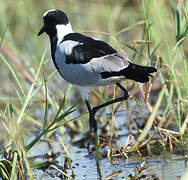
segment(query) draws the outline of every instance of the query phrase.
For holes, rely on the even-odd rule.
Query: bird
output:
[[[63,78],[66,81],[72,84],[77,87],[81,94],[82,98],[85,102],[89,113],[89,123],[91,131],[97,132],[97,122],[95,118],[95,113],[100,109],[111,104],[122,101],[128,99],[129,95],[128,91],[121,85],[121,81],[129,79],[138,82],[143,83],[148,82],[151,77],[154,77],[150,74],[157,71],[156,67],[151,67],[138,65],[134,63],[126,57],[125,57],[118,52],[112,47],[104,41],[94,38],[75,32],[74,32],[66,14],[63,11],[56,9],[52,10],[49,10],[44,13],[42,17],[43,21],[43,25],[38,34],[38,37],[45,32],[49,36],[51,47],[51,53],[52,59],[57,70]],[[100,86],[110,85],[111,84],[115,84],[123,91],[123,96],[118,97],[99,105],[92,107],[89,102],[89,94],[92,88]]]

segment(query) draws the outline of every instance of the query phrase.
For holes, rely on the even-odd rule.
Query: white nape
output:
[[[73,33],[72,27],[70,23],[69,23],[65,25],[61,24],[56,25],[57,33],[57,37],[58,41],[57,42],[57,47],[63,39],[64,37],[65,36],[70,33]]]

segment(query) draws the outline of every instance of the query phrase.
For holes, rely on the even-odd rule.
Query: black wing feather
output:
[[[85,36],[81,34],[77,33],[71,33],[67,35],[66,35],[62,41],[61,43],[65,41],[70,40],[75,41],[80,43],[74,47],[73,46],[72,52],[70,55],[66,55],[66,61],[67,63],[80,64],[80,63],[83,64],[88,63],[91,59],[101,57],[110,54],[116,53],[118,52],[106,43],[102,41],[93,39],[93,38]]]

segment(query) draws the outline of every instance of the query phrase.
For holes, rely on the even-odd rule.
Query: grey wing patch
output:
[[[123,76],[122,71],[122,70],[127,68],[131,63],[131,61],[126,58],[122,56],[118,53],[114,53],[116,54],[109,55],[104,57],[102,66],[104,67],[102,68],[100,73],[102,77],[102,79],[108,78],[116,76]]]
[[[122,56],[118,53],[113,53],[115,54],[108,55],[98,58],[94,58],[91,62],[93,67],[97,68],[99,71],[100,72],[108,71],[110,72],[115,71],[119,71],[127,67],[130,63],[130,61],[124,57]]]
[[[112,66],[117,68],[117,67],[121,69],[127,67],[129,66],[127,65],[129,65],[131,61],[124,57],[120,54],[119,53],[115,53],[113,54],[104,56],[104,59],[107,59],[108,62],[106,62]]]

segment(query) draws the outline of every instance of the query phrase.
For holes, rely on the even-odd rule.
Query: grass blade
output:
[[[37,71],[34,81],[29,90],[27,95],[23,106],[17,121],[17,122],[18,127],[21,122],[22,120],[22,117],[27,106],[32,96],[31,95],[34,88],[34,86],[38,78],[39,74],[40,71],[43,63],[44,62],[45,52],[44,53],[42,57]]]
[[[5,37],[5,35],[11,22],[13,14],[9,17],[8,22],[3,33],[2,38],[0,44],[0,49],[2,45]]]
[[[131,29],[139,25],[141,25],[145,24],[145,21],[143,20],[141,21],[140,21],[130,26],[123,29],[116,33],[116,37],[117,36],[122,33]]]
[[[47,99],[48,95],[48,92],[47,87],[46,80],[44,80],[45,94],[45,110],[44,117],[43,130],[46,128],[47,123],[48,109],[48,97]]]
[[[155,117],[160,106],[162,101],[162,99],[165,93],[165,91],[167,87],[168,86],[164,85],[161,90],[154,108],[153,111],[150,116],[142,132],[138,138],[136,142],[134,147],[137,147],[138,146],[140,142],[142,142],[147,135],[149,131],[150,130],[154,120],[155,120]]]
[[[17,174],[16,165],[18,158],[18,153],[16,152],[14,152],[13,164],[12,167],[11,176],[10,180],[16,180],[17,178]]]
[[[7,66],[10,71],[12,74],[16,82],[17,83],[22,95],[24,98],[25,100],[25,96],[26,97],[22,86],[18,79],[18,76],[17,78],[16,74],[11,66],[7,61],[2,55],[0,52],[0,57]]]

